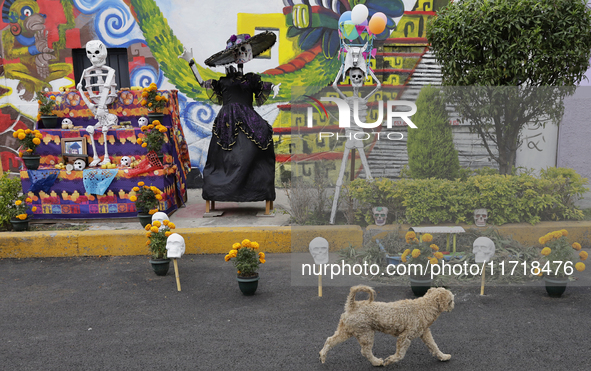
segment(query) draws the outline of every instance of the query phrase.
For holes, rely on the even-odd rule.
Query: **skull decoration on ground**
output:
[[[64,118],[61,123],[62,125],[62,129],[72,129],[74,126],[72,120],[68,118]]]
[[[483,227],[486,226],[487,221],[488,217],[487,209],[481,208],[483,209],[477,209],[474,211],[474,215],[475,225],[479,227]]]
[[[129,167],[131,163],[131,158],[127,156],[122,156],[120,160],[120,165],[124,167]]]
[[[166,220],[169,220],[169,218],[166,213],[162,212],[157,212],[152,215],[152,225],[155,221],[159,221],[161,224],[160,228],[158,229],[162,230],[165,227],[163,223],[165,219]]]
[[[149,120],[145,117],[140,117],[138,120],[138,126],[141,127],[145,126],[149,124]]]
[[[486,237],[478,237],[473,244],[473,252],[475,256],[475,263],[485,263],[490,261],[493,257],[495,253],[495,247],[494,243],[490,238]]]
[[[167,258],[181,258],[185,251],[185,241],[183,237],[177,233],[173,233],[168,237],[166,246],[167,252]]]
[[[73,164],[73,169],[79,171],[81,171],[85,169],[86,167],[86,161],[82,159],[78,158],[80,159],[76,159]]]
[[[387,220],[388,209],[387,207],[383,207],[379,206],[381,207],[376,207],[372,208],[374,219],[376,225],[381,226],[385,225],[385,224]]]
[[[310,242],[309,246],[309,250],[314,259],[315,264],[324,264],[328,263],[329,259],[328,250],[329,252],[329,246],[328,241],[324,238],[320,237],[316,237]]]

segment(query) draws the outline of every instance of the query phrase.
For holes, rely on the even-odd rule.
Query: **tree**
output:
[[[410,174],[412,178],[419,179],[429,178],[452,179],[459,177],[459,163],[458,154],[453,143],[453,135],[445,103],[439,89],[431,86],[426,86],[421,89],[416,102],[417,112],[412,118],[418,129],[409,129],[407,144]]]
[[[591,55],[591,11],[582,0],[464,0],[448,4],[428,25],[427,36],[435,56],[442,67],[443,85],[447,87],[462,87],[447,91],[446,96],[462,117],[470,122],[472,131],[479,133],[490,156],[498,163],[501,174],[509,174],[514,164],[517,150],[521,144],[520,132],[526,124],[542,126],[549,122],[558,123],[564,110],[563,98],[572,93],[588,68]],[[494,151],[494,145],[498,150],[498,156]]]

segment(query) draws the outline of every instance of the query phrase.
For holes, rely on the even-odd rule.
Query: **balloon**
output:
[[[368,9],[365,5],[361,4],[357,4],[352,10],[351,15],[351,20],[357,25],[361,24],[363,21],[367,19],[369,13]]]
[[[369,22],[369,28],[371,32],[371,33],[376,34],[376,35],[381,33],[385,30],[386,26],[386,22],[384,19],[377,15],[377,13],[373,15]]]
[[[387,17],[384,13],[380,12],[377,12],[373,15],[376,16],[376,15],[378,16],[384,20],[384,22],[388,23],[387,22]]]
[[[350,21],[351,19],[351,11],[345,11],[340,17],[338,22],[339,26],[346,21]]]
[[[343,22],[342,26],[343,33],[345,37],[351,40],[356,40],[359,36],[359,35],[356,29],[356,25],[350,20]]]
[[[368,26],[368,20],[366,19],[365,18],[364,23],[363,21],[360,25],[364,26]]]

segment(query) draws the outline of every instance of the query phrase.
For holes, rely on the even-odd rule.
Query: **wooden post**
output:
[[[454,232],[453,239],[453,252],[455,256],[456,250],[456,238],[457,234],[455,233]]]
[[[210,212],[210,201],[208,200],[206,200],[206,208],[205,212],[208,213]]]
[[[482,277],[481,282],[481,290],[480,295],[483,296],[484,294],[485,277],[486,267],[486,263],[487,262],[483,263]]]
[[[320,273],[318,277],[318,296],[321,297],[322,297],[322,271],[320,271]],[[322,266],[321,267],[322,269]]]
[[[351,159],[350,176],[350,180],[353,181],[355,177],[355,148],[352,148],[350,154],[351,152]]]
[[[180,293],[181,289],[179,274],[178,269],[177,260],[176,258],[173,258],[173,262],[175,273],[176,281],[177,285],[177,289]]]
[[[269,215],[272,208],[272,201],[266,200],[266,204],[265,215]]]
[[[211,210],[215,210],[215,201],[211,201]]]

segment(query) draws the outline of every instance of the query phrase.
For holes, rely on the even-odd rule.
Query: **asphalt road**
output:
[[[291,254],[267,254],[267,263],[260,268],[261,279],[256,296],[244,297],[236,285],[234,268],[219,255],[186,255],[179,262],[182,291],[177,291],[172,265],[167,277],[158,277],[152,272],[146,257],[62,258],[43,259],[0,260],[0,370],[365,370],[376,369],[361,355],[358,343],[353,338],[333,348],[323,366],[317,356],[326,338],[334,334],[349,287],[324,287],[323,297],[318,297],[317,288],[291,286]],[[403,361],[385,368],[395,370],[586,370],[591,369],[591,287],[584,285],[570,285],[562,298],[549,298],[540,282],[536,285],[487,287],[486,296],[479,296],[479,287],[451,287],[456,299],[455,309],[450,313],[444,313],[431,327],[435,341],[443,352],[453,355],[449,362],[437,362],[420,340],[413,341]],[[413,297],[410,287],[370,284],[377,289],[377,300],[390,301]],[[377,333],[373,353],[380,358],[395,352],[395,338]]]

